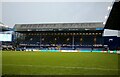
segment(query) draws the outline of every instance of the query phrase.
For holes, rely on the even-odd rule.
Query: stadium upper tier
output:
[[[50,23],[36,24],[16,24],[14,27],[14,31],[67,31],[65,30],[69,31],[73,31],[86,30],[90,30],[103,29],[104,27],[103,23],[101,22],[97,22],[93,23]]]

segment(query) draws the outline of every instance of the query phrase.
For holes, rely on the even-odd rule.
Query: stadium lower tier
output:
[[[15,32],[15,37],[14,35],[12,43],[13,49],[20,50],[32,49],[32,50],[36,49],[41,50],[80,50],[82,48],[92,48],[90,49],[96,48],[100,48],[98,49],[104,48],[101,50],[106,50],[110,49],[115,50],[119,50],[120,45],[118,44],[115,45],[111,43],[114,43],[114,41],[117,38],[102,37],[102,32],[104,31],[100,30],[90,31],[89,30],[87,31],[58,31],[59,32],[55,31],[41,31],[43,32],[37,31],[27,31]],[[6,46],[2,47],[5,49],[7,48],[4,48],[8,46]],[[118,39],[116,40],[118,41],[120,40]],[[117,42],[115,42],[115,43],[119,43]],[[4,43],[3,44],[4,46]]]
[[[20,49],[22,50],[31,48],[32,49],[47,50],[45,49],[50,50],[79,50],[79,48],[94,48],[96,47],[103,48],[104,41],[102,37],[102,31],[88,31],[72,32],[39,32],[35,31],[37,32],[16,32],[15,40],[14,44],[17,50],[21,50]]]

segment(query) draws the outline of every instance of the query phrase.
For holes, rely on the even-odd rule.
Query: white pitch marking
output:
[[[43,68],[47,67],[52,68],[60,68],[73,69],[85,69],[89,70],[87,69],[96,70],[107,70],[116,71],[120,70],[120,69],[110,69],[100,68],[96,68],[84,67],[73,67],[61,66],[51,66],[53,67],[45,65],[44,66],[42,65],[22,65],[10,64],[2,64],[5,66],[16,66],[20,67],[18,66],[27,67],[38,67]]]

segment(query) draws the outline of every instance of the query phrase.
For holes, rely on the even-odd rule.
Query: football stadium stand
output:
[[[96,23],[97,22],[93,23],[52,23],[34,24],[16,24],[14,27],[15,34],[15,38],[14,42],[17,50],[32,50],[36,49],[41,50],[82,50],[84,48],[91,50],[93,48],[97,48],[101,49],[103,48],[103,44],[104,40],[103,40],[102,36],[104,25],[100,22]]]
[[[120,50],[120,25],[119,27],[120,23],[120,0],[118,3],[118,1],[114,3],[113,6],[112,10],[111,11],[109,16],[105,25],[105,26],[104,30],[105,28],[104,33],[103,36],[104,34],[104,43],[106,46],[107,44],[110,50],[116,50],[114,49]]]
[[[13,36],[11,32],[8,31],[12,31],[12,29],[0,22],[0,50],[13,50],[14,48],[13,47],[12,36]]]

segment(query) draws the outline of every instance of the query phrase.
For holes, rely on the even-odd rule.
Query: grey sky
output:
[[[0,23],[2,20],[2,2],[0,2]]]
[[[11,27],[18,23],[35,23],[58,22],[102,22],[106,20],[104,18],[108,13],[107,7],[112,4],[108,2],[3,2],[2,7],[2,19],[3,23]]]
[[[1,0],[2,2],[111,2],[111,1],[115,1],[115,0]],[[117,0],[116,1],[117,1]]]

